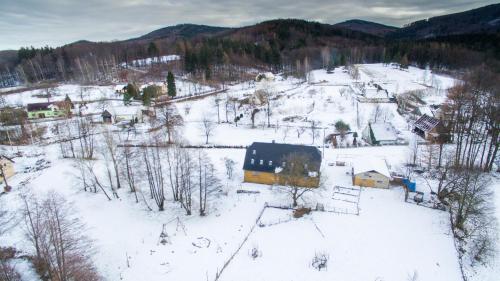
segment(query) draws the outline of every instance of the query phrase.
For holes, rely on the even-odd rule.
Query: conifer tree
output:
[[[176,96],[176,92],[175,79],[173,73],[169,71],[167,77],[167,88],[168,94],[170,97],[174,97]]]

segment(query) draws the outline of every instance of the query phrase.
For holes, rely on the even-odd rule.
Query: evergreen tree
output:
[[[342,53],[340,57],[340,64],[341,66],[345,66],[347,62],[346,57],[343,53]]]
[[[123,96],[123,100],[125,105],[129,105],[131,102],[132,97],[128,91],[126,91]]]
[[[153,58],[155,58],[159,56],[159,51],[155,43],[154,42],[150,42],[150,43],[147,50],[149,56]]]
[[[176,96],[176,92],[175,79],[173,73],[169,71],[167,77],[167,88],[168,94],[170,97],[174,97]]]

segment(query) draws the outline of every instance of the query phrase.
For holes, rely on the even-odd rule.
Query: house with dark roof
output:
[[[301,175],[300,186],[305,187],[319,187],[319,172],[322,160],[321,153],[316,147],[310,146],[275,143],[274,141],[270,143],[255,142],[247,148],[243,167],[244,173],[244,182],[264,184],[270,185],[277,184],[286,185],[284,174],[286,170],[287,160],[292,155],[301,155],[305,159],[307,163],[303,163],[308,173],[302,176]]]
[[[424,114],[416,121],[415,122],[413,128],[413,132],[418,135],[424,139],[435,138],[438,136],[437,128],[440,123],[441,122],[437,119],[426,114]]]
[[[107,110],[104,110],[101,115],[103,123],[106,123],[111,124],[112,122],[112,117],[111,113]]]
[[[28,119],[47,118],[60,117],[68,115],[68,111],[63,104],[65,102],[53,103],[49,102],[43,103],[31,103],[27,105]]]

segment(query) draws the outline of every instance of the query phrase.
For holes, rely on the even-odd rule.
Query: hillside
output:
[[[181,37],[186,38],[190,38],[194,37],[198,35],[208,35],[217,33],[228,30],[232,28],[202,25],[190,24],[178,24],[180,25],[170,26],[155,30],[140,37],[127,40],[127,41],[140,40],[152,40],[168,38],[176,38]]]
[[[351,46],[362,43],[380,43],[381,41],[379,37],[373,35],[339,26],[297,19],[278,19],[263,22],[253,25],[231,30],[220,34],[219,38],[229,39],[235,41],[252,42],[260,45],[274,45],[270,48],[276,48],[282,51],[294,50],[308,47],[315,48],[330,45],[335,45],[338,47]]]
[[[389,35],[389,37],[396,39],[419,39],[432,38],[453,35],[487,33],[496,33],[500,31],[500,3],[487,6],[463,12],[440,16],[424,20],[417,21],[406,26]]]
[[[373,35],[383,37],[399,29],[398,27],[390,26],[381,24],[374,22],[366,21],[358,19],[352,19],[354,20],[349,20],[339,23],[335,24],[334,26],[345,28],[350,30],[362,32]]]

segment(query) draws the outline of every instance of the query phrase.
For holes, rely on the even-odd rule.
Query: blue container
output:
[[[414,192],[416,191],[416,182],[411,182],[411,181],[407,179],[403,179],[403,184],[407,187],[409,191]]]

